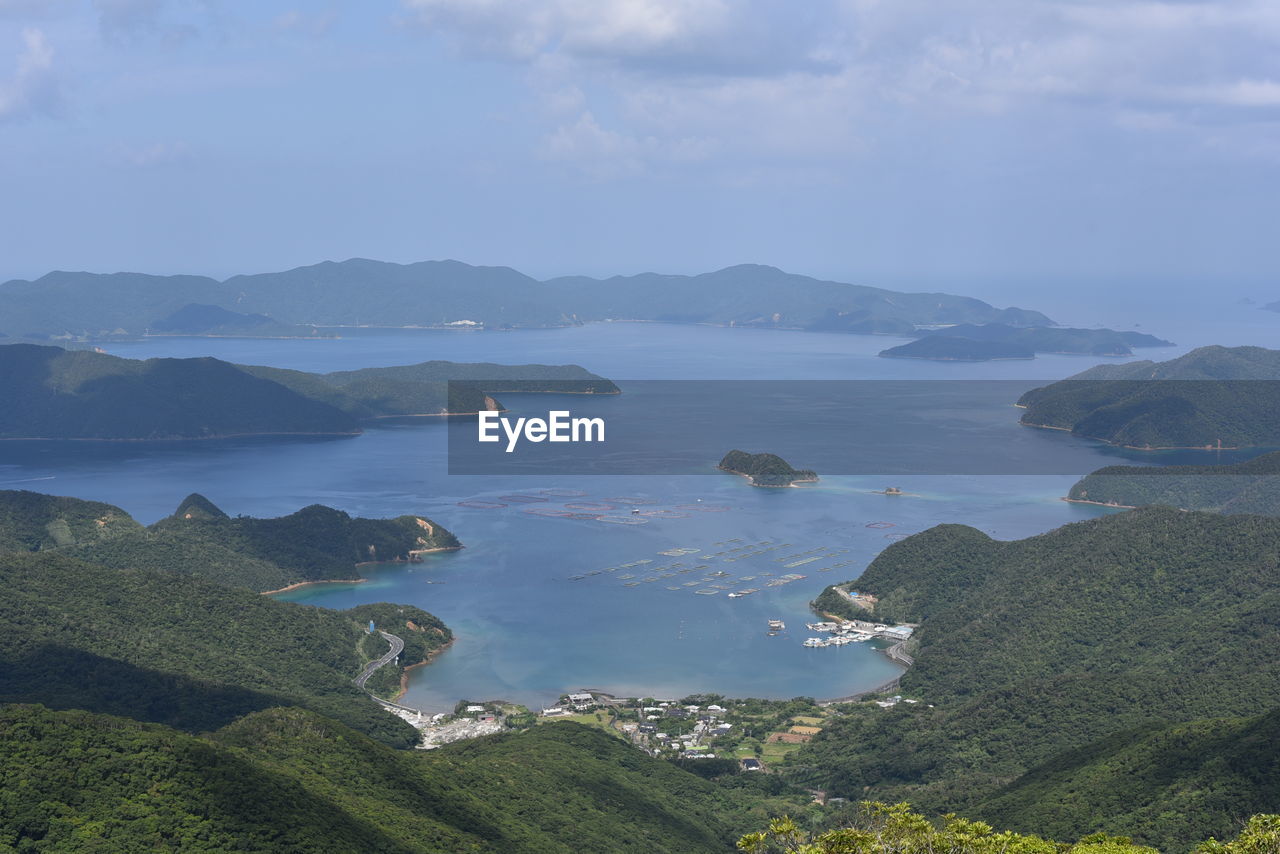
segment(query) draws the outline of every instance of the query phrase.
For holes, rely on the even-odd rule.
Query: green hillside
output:
[[[16,280],[0,284],[0,331],[13,336],[40,335],[104,338],[138,335],[192,304],[257,315],[287,325],[485,328],[550,327],[612,319],[678,322],[867,333],[911,334],[921,324],[1002,323],[1014,326],[1050,325],[1044,314],[1015,308],[999,309],[977,299],[937,293],[905,293],[868,286],[820,280],[761,265],[741,265],[695,276],[650,274],[604,279],[566,277],[540,282],[511,268],[474,266],[454,261],[430,261],[404,265],[352,258],[277,272],[237,276],[222,282],[202,277],[53,272],[34,281]]]
[[[196,439],[246,435],[350,435],[360,432],[356,419],[332,406],[300,395],[273,382],[252,376],[233,365],[211,358],[129,360],[89,351],[68,351],[55,347],[17,344],[0,346],[0,395],[7,403],[0,411],[0,439],[33,438],[80,439]]]
[[[1237,833],[1240,817],[1276,809],[1280,801],[1280,710],[1266,715],[1142,727],[1058,756],[1022,776],[971,812],[1001,827],[1059,837],[1081,830],[1118,832],[1116,827],[1166,851],[1185,848],[1188,840],[1229,837]]]
[[[1272,452],[1241,463],[1227,465],[1142,467],[1136,466],[1108,466],[1093,472],[1072,486],[1067,497],[1072,500],[1131,507],[1160,504],[1186,509],[1230,513],[1280,514],[1280,452]]]
[[[1280,351],[1254,347],[1213,347],[1201,347],[1179,358],[1161,363],[1141,362],[1124,365],[1101,365],[1062,381],[1029,391],[1017,403],[1027,409],[1020,420],[1025,424],[1070,430],[1074,434],[1134,448],[1207,447],[1280,447]]]
[[[802,777],[850,797],[905,798],[931,810],[968,809],[1037,766],[1063,753],[1155,721],[1174,722],[1255,715],[1280,707],[1280,577],[1280,520],[1148,508],[1074,524],[1022,541],[998,542],[971,528],[945,524],[892,545],[877,558],[857,582],[858,592],[877,597],[877,618],[921,623],[911,642],[915,663],[902,677],[900,693],[923,702],[886,709],[857,706],[793,756]],[[841,608],[838,595],[829,590],[818,604]],[[1119,833],[1119,816],[1093,816]]]
[[[0,439],[174,440],[253,435],[350,435],[360,433],[360,422],[375,418],[427,414],[472,413],[500,405],[487,396],[491,391],[617,394],[615,384],[578,366],[467,364],[436,361],[415,365],[318,374],[260,366],[241,366],[211,358],[130,360],[99,353],[25,344],[0,345],[0,391],[9,405],[0,410]]]
[[[278,708],[256,713],[203,738],[119,718],[12,705],[0,710],[0,851],[48,852],[175,850],[187,852],[424,852],[567,854],[580,851],[690,854],[733,851],[732,841],[746,829],[768,820],[768,814],[747,804],[742,796],[636,751],[608,735],[572,724],[554,724],[509,737],[484,739],[428,752],[391,750],[335,722],[298,708]]]
[[[174,573],[107,569],[54,553],[0,555],[0,633],[6,640],[0,655],[0,702],[40,703],[55,708],[80,708],[162,723],[193,732],[215,729],[246,713],[280,705],[300,705],[332,717],[388,743],[406,747],[417,739],[412,727],[378,708],[350,682],[372,655],[361,651],[368,617],[274,601],[249,590],[221,586],[193,576]],[[424,633],[424,642],[438,648],[450,637],[430,614],[405,606],[404,620],[443,631]]]
[[[221,583],[261,591],[276,590],[298,582],[360,578],[359,563],[408,561],[425,551],[462,547],[452,533],[425,517],[407,515],[389,519],[353,518],[344,512],[316,504],[279,518],[231,517],[198,493],[187,497],[174,514],[144,528],[121,509],[111,505],[21,491],[0,491],[0,551],[35,551],[59,548],[69,555],[109,567],[190,573]]]

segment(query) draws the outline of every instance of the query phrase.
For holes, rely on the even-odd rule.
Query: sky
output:
[[[1257,0],[374,0],[303,2],[230,0],[0,0],[0,279],[36,276],[53,269],[230,275],[361,256],[399,262],[444,258],[514,267],[535,276],[700,272],[746,261],[865,284],[958,290],[979,281],[1050,287],[1072,282],[1204,288],[1242,282],[1280,292],[1280,2]]]

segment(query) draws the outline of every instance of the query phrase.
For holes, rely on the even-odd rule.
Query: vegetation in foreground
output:
[[[947,814],[935,823],[912,811],[909,804],[861,803],[857,821],[848,826],[816,833],[807,832],[788,816],[773,820],[765,831],[748,834],[740,839],[736,847],[747,854],[938,854],[943,851],[967,854],[1156,854],[1153,848],[1134,844],[1131,838],[1100,833],[1087,835],[1074,844],[1054,842],[1040,837],[995,830],[990,824]],[[1197,854],[1268,854],[1280,849],[1280,815],[1259,814],[1251,817],[1235,840],[1225,843],[1209,839],[1196,848]]]

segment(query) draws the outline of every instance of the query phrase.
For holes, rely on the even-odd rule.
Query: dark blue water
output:
[[[898,668],[866,645],[805,650],[807,603],[829,582],[851,579],[894,538],[944,522],[969,523],[999,538],[1022,537],[1107,511],[1060,501],[1076,474],[1025,476],[829,476],[804,489],[758,490],[734,476],[449,476],[445,424],[428,421],[374,428],[359,438],[321,441],[248,440],[170,445],[10,444],[0,450],[0,486],[110,501],[147,523],[170,513],[186,494],[198,490],[232,514],[279,515],[317,501],[366,517],[421,513],[452,529],[468,546],[460,552],[434,555],[421,565],[380,567],[361,585],[317,585],[282,597],[338,609],[373,600],[406,602],[438,614],[457,632],[458,642],[432,665],[415,672],[406,702],[430,709],[450,708],[458,698],[505,698],[537,706],[572,688],[595,688],[630,695],[670,695],[709,690],[730,695],[836,697],[875,686],[896,674]],[[213,355],[238,361],[322,371],[436,359],[576,363],[608,376],[626,378],[844,379],[879,378],[1056,379],[1098,362],[1069,356],[973,365],[919,363],[874,358],[892,340],[851,336],[626,324],[601,324],[577,329],[504,333],[368,333],[333,341],[257,341],[157,339],[110,348],[127,357]],[[529,509],[598,502],[614,505],[609,515],[630,517],[630,507],[664,511],[635,526],[536,514]],[[1114,452],[1055,433],[1027,430],[1049,450],[1068,448],[1081,473],[1117,461]],[[731,562],[705,555],[763,541],[790,547]],[[790,568],[775,558],[815,550],[821,559]],[[765,634],[768,618],[785,619],[789,631],[773,638]],[[890,484],[915,494],[898,498],[871,493]],[[572,580],[576,576],[641,560],[652,562]],[[765,586],[787,572],[806,577],[780,587]],[[679,546],[700,551],[679,558],[657,554]],[[727,592],[750,587],[761,592],[730,601]],[[548,488],[580,491],[576,498],[543,494]],[[475,499],[504,506],[485,509],[458,505]],[[511,495],[543,497],[543,502],[522,502]]]

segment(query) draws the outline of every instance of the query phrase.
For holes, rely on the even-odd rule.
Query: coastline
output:
[[[751,486],[759,488],[798,488],[799,484],[806,483],[814,483],[819,481],[819,477],[815,475],[813,478],[800,478],[793,480],[787,484],[765,484],[757,483],[752,475],[739,471],[721,466],[717,466],[718,470],[746,478]]]
[[[353,584],[366,582],[366,578],[356,578],[354,579],[327,579],[297,582],[277,590],[261,591],[259,595],[271,595],[291,591],[305,587],[314,585],[334,583],[348,583]]]
[[[1108,446],[1129,450],[1144,451],[1179,451],[1184,450],[1207,451],[1229,451],[1242,450],[1242,446],[1219,446],[1215,445],[1191,446],[1137,446],[1120,444],[1103,438],[1074,433],[1072,428],[1044,424],[1040,424],[1019,420],[1018,424],[1038,429],[1054,430],[1068,432],[1083,438],[1102,443]],[[1026,409],[1025,405],[1018,408]]]
[[[441,654],[452,647],[457,638],[453,636],[443,645],[429,652],[426,658],[416,663],[404,666],[402,670],[399,689],[390,702],[398,702],[408,690],[410,671],[427,666],[431,663]]]
[[[1095,501],[1086,499],[1076,499],[1064,496],[1060,500],[1070,503],[1086,504],[1116,509],[1137,509],[1138,505],[1123,505],[1112,503]]]

